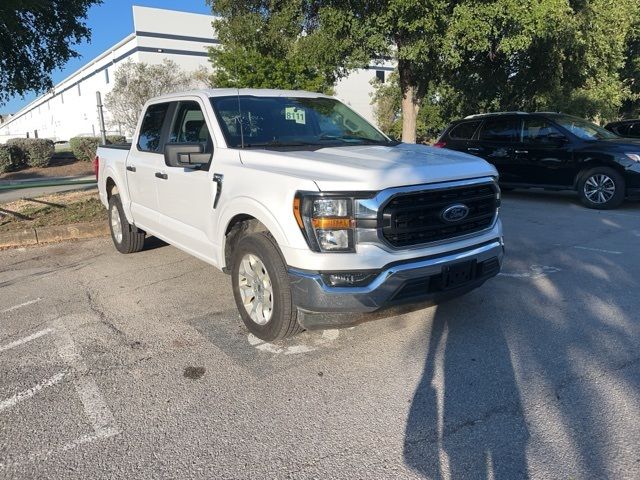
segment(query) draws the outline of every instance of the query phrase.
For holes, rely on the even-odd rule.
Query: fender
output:
[[[124,213],[127,221],[133,225],[134,223],[130,208],[130,198],[128,188],[125,188],[126,182],[112,165],[108,165],[103,172],[104,181],[101,181],[101,190],[105,192],[105,201],[106,199],[106,179],[111,178],[115,184],[122,203]]]
[[[242,196],[233,198],[224,203],[229,206],[223,208],[219,215],[217,224],[218,228],[215,236],[216,242],[220,246],[219,253],[220,256],[219,261],[220,268],[225,268],[225,236],[228,226],[233,218],[238,215],[248,215],[253,217],[262,223],[268,230],[275,239],[278,245],[288,245],[289,242],[284,231],[276,218],[267,207],[254,199]]]

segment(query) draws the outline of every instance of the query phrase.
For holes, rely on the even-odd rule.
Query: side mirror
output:
[[[197,169],[207,164],[211,161],[212,153],[203,153],[204,148],[201,143],[170,143],[165,145],[164,151],[165,161],[166,165],[172,167],[179,167]]]

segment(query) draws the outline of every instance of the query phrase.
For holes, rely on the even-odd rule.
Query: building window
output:
[[[78,96],[81,96],[81,90],[80,83],[77,84]]]
[[[105,71],[105,83],[108,84],[109,84],[110,81],[108,68],[105,68],[104,73]]]
[[[385,82],[385,72],[382,70],[376,70],[376,76],[377,80],[383,83]]]

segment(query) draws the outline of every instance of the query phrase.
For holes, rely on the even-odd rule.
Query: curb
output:
[[[27,184],[31,184],[36,185],[39,183],[48,183],[62,181],[87,180],[95,179],[95,175],[88,175],[81,175],[61,177],[42,177],[26,179],[8,180],[0,179],[0,186],[6,186]]]
[[[91,238],[105,236],[111,234],[107,222],[92,222],[90,223],[84,223],[36,228],[32,228],[14,232],[0,233],[0,249],[26,246],[57,242],[74,239]]]

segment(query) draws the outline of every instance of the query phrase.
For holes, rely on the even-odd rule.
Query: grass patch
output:
[[[28,228],[35,228],[48,226],[100,221],[107,222],[107,211],[99,200],[97,192],[70,192],[62,194],[52,195],[31,199],[27,199],[0,206],[0,233],[22,230]]]

